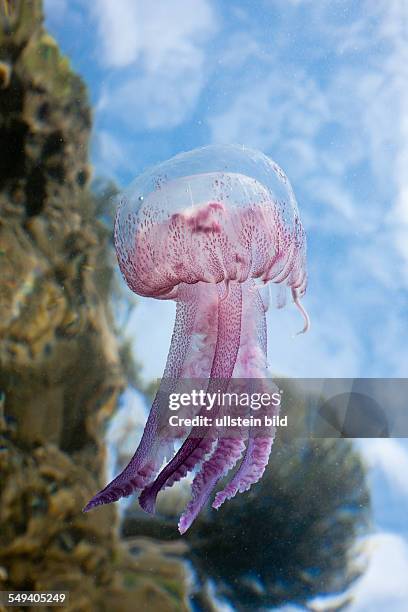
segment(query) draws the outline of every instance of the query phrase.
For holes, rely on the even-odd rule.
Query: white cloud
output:
[[[408,597],[408,582],[406,578],[408,574],[408,544],[405,539],[391,533],[381,532],[367,538],[365,542],[365,554],[368,562],[368,566],[364,574],[352,588],[346,593],[352,598],[346,609],[350,612],[382,612],[387,609],[396,612],[406,612]],[[319,596],[308,604],[308,609],[317,612],[323,612],[327,610],[338,609],[338,605],[344,604],[345,597],[341,595]]]
[[[131,0],[100,0],[95,2],[93,12],[98,24],[99,43],[101,50],[100,61],[104,63],[106,66],[121,67],[127,66],[137,59],[142,47],[141,41],[143,34],[143,22],[138,17],[139,2],[135,2]]]
[[[187,117],[194,107],[197,98],[203,86],[203,74],[200,65],[182,70],[180,65],[175,72],[167,71],[131,76],[116,86],[109,86],[103,90],[102,96],[99,106],[99,111],[122,122],[133,131],[155,129],[169,129],[177,126]]]
[[[139,60],[143,61],[146,71],[151,72],[165,69],[174,70],[179,62],[192,66],[201,60],[200,43],[205,43],[211,33],[215,28],[214,15],[210,5],[206,0],[174,0],[170,3],[166,0],[157,0],[153,3],[142,0],[99,0],[95,3],[94,14],[98,21],[102,59],[105,65],[120,68],[133,64]]]
[[[101,61],[110,71],[103,87],[98,110],[100,114],[124,123],[133,130],[169,128],[179,125],[191,112],[205,83],[207,43],[217,30],[214,12],[208,0],[157,0],[153,3],[140,0],[98,0],[94,6],[92,14],[97,23]]]
[[[98,172],[103,176],[108,176],[114,178],[119,170],[128,169],[132,169],[132,165],[135,161],[128,154],[128,147],[123,142],[118,140],[114,133],[108,130],[99,130],[94,136],[93,141],[94,157],[94,161],[98,168]]]
[[[408,450],[396,439],[364,439],[358,441],[358,445],[371,469],[376,469],[382,471],[382,477],[386,479],[393,488],[398,490],[399,494],[408,498]]]
[[[282,72],[272,69],[267,65],[268,74],[261,78],[258,73],[254,78],[251,73],[242,79],[231,103],[221,111],[209,117],[208,121],[214,142],[241,142],[262,150],[269,150],[288,135],[297,139],[297,147],[300,142],[309,140],[314,137],[322,122],[328,118],[328,109],[324,98],[312,79],[304,74],[299,74],[296,80],[290,79]],[[310,159],[310,151],[307,154]]]
[[[321,229],[322,221],[329,224],[332,233],[334,220],[336,231],[342,227],[349,230],[351,220],[355,219],[358,208],[354,195],[350,189],[346,176],[347,168],[361,161],[365,154],[364,145],[358,142],[349,146],[347,139],[351,128],[341,135],[336,144],[322,141],[321,132],[326,128],[338,131],[348,127],[349,121],[339,116],[331,97],[311,73],[301,67],[291,68],[293,75],[289,74],[289,67],[285,64],[284,53],[274,49],[274,61],[269,57],[263,65],[263,73],[252,76],[252,72],[242,79],[229,104],[212,114],[208,119],[212,141],[244,143],[269,153],[279,163],[285,166],[294,186],[299,185],[312,203],[319,203],[335,212],[312,218],[311,223],[317,220]]]
[[[394,534],[388,533],[379,533],[369,539],[367,545],[370,559],[368,568],[353,590],[353,601],[349,608],[350,612],[383,612],[383,610],[391,610],[395,612],[406,612],[408,597],[408,544],[405,539]]]
[[[305,182],[306,187],[312,198],[316,201],[324,203],[333,209],[348,222],[355,217],[356,208],[356,204],[354,199],[348,190],[339,182],[330,177],[326,178],[321,176],[315,176]],[[351,227],[347,225],[348,231]],[[333,229],[331,224],[331,230]]]

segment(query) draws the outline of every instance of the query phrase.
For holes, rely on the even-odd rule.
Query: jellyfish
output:
[[[208,380],[208,389],[226,389],[233,376],[248,379],[268,377],[266,314],[270,299],[266,289],[273,286],[277,308],[284,305],[288,293],[303,316],[305,333],[309,326],[309,318],[300,301],[306,290],[306,239],[294,194],[288,179],[280,167],[261,152],[237,145],[211,145],[180,154],[144,173],[120,196],[114,227],[115,246],[120,270],[130,289],[138,295],[159,299],[176,301],[176,318],[163,378],[175,385],[182,379],[203,378]],[[123,471],[89,501],[84,511],[139,491],[139,504],[147,512],[154,512],[158,493],[193,472],[192,497],[178,523],[181,534],[189,528],[221,479],[235,468],[232,478],[216,495],[212,505],[217,508],[240,492],[246,491],[261,478],[269,459],[274,435],[220,437],[191,428],[176,453],[173,439],[164,439],[159,434],[161,390],[159,386],[138,449]]]

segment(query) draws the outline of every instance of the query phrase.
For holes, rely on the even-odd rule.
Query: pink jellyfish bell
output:
[[[287,290],[304,317],[304,332],[309,327],[309,319],[299,300],[306,291],[306,240],[293,191],[285,174],[277,164],[260,152],[239,146],[212,145],[178,155],[141,175],[121,197],[115,221],[115,243],[120,269],[130,289],[140,295],[160,299],[174,299],[177,304],[176,319],[163,380],[208,378],[208,389],[216,379],[218,391],[222,380],[225,388],[232,377],[258,378],[267,377],[266,312],[268,302],[262,292],[267,283],[279,286],[277,306],[283,306]],[[268,462],[273,436],[240,438],[201,436],[193,428],[175,455],[172,440],[164,440],[158,435],[160,388],[152,406],[140,445],[126,468],[87,504],[85,512],[98,505],[112,502],[137,490],[141,491],[139,500],[143,509],[152,513],[159,490],[171,485],[200,465],[192,485],[192,498],[180,520],[179,529],[184,534],[208,499],[217,482],[240,460],[239,466],[230,482],[216,496],[212,506],[217,508],[227,499],[246,490],[261,477]]]

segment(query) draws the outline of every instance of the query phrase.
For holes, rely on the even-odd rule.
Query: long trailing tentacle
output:
[[[242,298],[242,291],[241,284],[235,282],[230,284],[228,296],[218,301],[218,332],[213,363],[210,374],[210,379],[207,392],[225,391],[233,372],[240,345]],[[175,472],[192,468],[190,457],[194,454],[197,459],[202,460],[212,449],[215,440],[211,436],[203,437],[198,437],[197,432],[194,428],[175,456],[164,468],[154,482],[143,490],[139,499],[141,507],[148,512],[153,512],[157,495]],[[207,500],[212,489],[203,491],[198,483],[195,488],[195,496],[200,498],[200,507],[195,508],[195,515]],[[220,467],[218,479],[221,477],[223,471]],[[188,521],[188,515],[183,520]]]
[[[165,384],[167,393],[169,389],[169,381],[174,381],[175,386],[180,376],[190,345],[196,317],[199,297],[194,287],[187,285],[181,285],[179,291],[175,323],[169,352],[162,382],[153,402],[141,441],[135,453],[124,470],[90,500],[83,510],[86,512],[99,505],[109,503],[129,495],[136,489],[140,489],[153,479],[167,455],[172,453],[174,443],[170,440],[164,441],[157,438],[157,432],[159,421],[161,396],[163,397],[162,388]]]
[[[297,290],[292,288],[292,294],[294,303],[300,312],[303,318],[304,322],[304,327],[295,335],[299,335],[307,332],[310,328],[310,319],[308,314],[306,310],[302,304],[301,304],[299,296]]]

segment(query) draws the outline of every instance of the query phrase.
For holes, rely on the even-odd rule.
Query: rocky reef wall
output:
[[[130,556],[118,539],[115,506],[106,506],[95,513],[83,514],[80,509],[102,484],[104,461],[103,426],[112,412],[125,382],[110,311],[106,279],[106,233],[96,220],[94,199],[88,185],[91,173],[88,158],[88,147],[92,117],[85,86],[60,51],[54,39],[44,29],[41,1],[0,2],[0,61],[0,457],[0,590],[70,590],[69,610],[89,610],[136,609],[184,610],[185,580],[183,565],[166,559],[154,549],[138,559]]]

